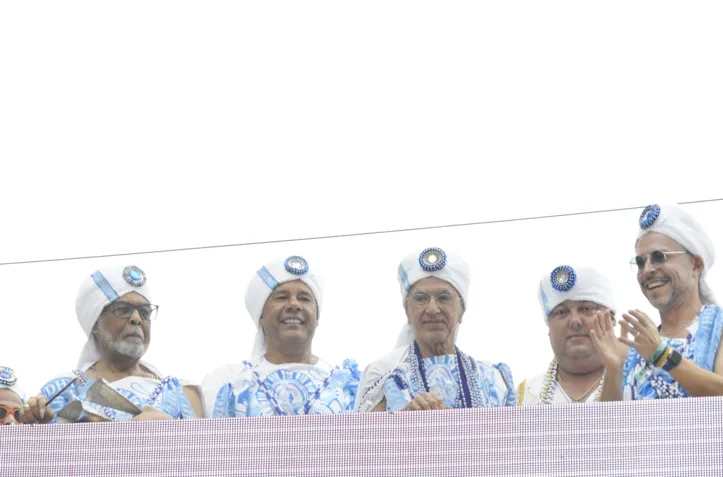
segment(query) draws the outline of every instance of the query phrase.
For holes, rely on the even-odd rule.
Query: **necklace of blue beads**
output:
[[[460,393],[458,394],[456,407],[463,408],[484,407],[482,401],[479,391],[477,380],[477,370],[474,361],[465,355],[455,346],[454,350],[455,362],[459,375],[460,387]],[[408,353],[410,367],[412,386],[410,387],[400,375],[399,369],[391,376],[398,388],[402,391],[407,391],[412,399],[418,396],[414,389],[421,389],[425,392],[431,392],[428,383],[423,358],[416,340],[410,347]]]

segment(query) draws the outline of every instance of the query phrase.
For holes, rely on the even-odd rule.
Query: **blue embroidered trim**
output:
[[[544,292],[542,282],[540,285],[540,296],[542,301],[545,314],[548,318],[551,312],[546,295]]]
[[[99,271],[95,271],[91,276],[98,287],[105,295],[108,300],[112,303],[116,301],[120,297],[116,291]]]
[[[398,268],[398,272],[401,283],[402,281],[402,286],[404,287],[405,293],[409,291],[411,287],[408,276],[403,267],[401,263]]]
[[[499,363],[493,366],[500,372],[507,387],[508,391],[505,396],[504,406],[515,406],[517,401],[517,395],[516,388],[514,385],[514,381],[510,367],[505,363]]]
[[[693,363],[706,370],[712,371],[713,369],[718,348],[721,340],[721,334],[723,331],[723,311],[718,305],[707,305],[699,317],[699,326],[693,346]]]
[[[264,266],[256,272],[258,275],[270,289],[274,290],[279,284],[279,283]]]

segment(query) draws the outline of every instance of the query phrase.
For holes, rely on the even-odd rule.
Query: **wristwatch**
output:
[[[663,370],[668,371],[672,370],[674,368],[679,365],[682,359],[682,355],[677,351],[673,350],[670,354],[662,368]]]

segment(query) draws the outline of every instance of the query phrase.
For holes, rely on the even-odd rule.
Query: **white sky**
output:
[[[717,176],[723,126],[722,4],[718,2],[450,2],[335,2],[4,2],[0,7],[0,262],[8,262],[387,230],[723,197]],[[248,356],[255,331],[242,300],[250,276],[271,257],[299,254],[324,271],[327,292],[313,351],[330,362],[352,357],[363,366],[389,351],[404,320],[395,269],[405,253],[433,245],[462,254],[472,266],[471,298],[458,345],[476,358],[508,362],[516,380],[543,372],[551,353],[536,296],[538,279],[560,263],[596,265],[614,280],[619,308],[649,308],[628,268],[639,210],[587,216],[303,242],[54,263],[0,266],[3,335],[0,362],[19,371],[23,388],[34,394],[49,377],[73,368],[85,338],[74,316],[75,292],[86,275],[110,263],[138,265],[148,273],[160,311],[146,358],[165,372],[200,381],[213,368]],[[722,202],[686,206],[700,218],[719,249],[723,245]],[[715,267],[709,278],[714,291],[721,281]]]

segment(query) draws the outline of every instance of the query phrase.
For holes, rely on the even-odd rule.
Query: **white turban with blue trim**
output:
[[[25,394],[23,390],[19,387],[17,383],[18,379],[13,369],[5,366],[0,366],[0,389],[8,389],[15,393],[20,398],[23,403],[25,402]]]
[[[563,265],[556,268],[542,277],[539,284],[538,297],[546,324],[549,324],[549,315],[557,306],[566,301],[590,301],[615,312],[616,308],[614,301],[612,285],[609,279],[596,269],[589,267],[574,267],[567,265]]]
[[[316,300],[317,312],[320,313],[322,305],[323,282],[320,276],[314,273],[309,264],[304,258],[297,256],[292,256],[287,258],[278,258],[261,267],[252,277],[246,291],[245,298],[246,307],[257,328],[257,332],[254,341],[251,356],[252,360],[262,358],[266,352],[267,341],[261,325],[260,320],[266,301],[276,287],[283,283],[299,280],[306,284],[311,290]]]
[[[468,265],[461,256],[443,250],[439,248],[428,248],[410,254],[403,259],[398,268],[398,279],[403,300],[403,306],[406,306],[406,299],[409,291],[415,283],[425,278],[434,277],[448,282],[458,291],[466,307],[471,276],[470,269]],[[415,331],[412,325],[406,323],[399,334],[395,348],[408,346],[415,340]]]
[[[702,258],[704,264],[704,268],[700,278],[700,293],[703,304],[715,304],[716,300],[712,291],[706,282],[705,277],[715,261],[715,249],[713,243],[699,222],[690,214],[677,205],[663,205],[651,204],[644,209],[639,219],[639,227],[636,242],[646,234],[652,232],[660,233],[669,237],[678,243],[689,252]]]
[[[76,315],[79,322],[88,339],[80,355],[77,366],[84,371],[100,359],[100,353],[95,343],[92,331],[104,308],[128,293],[135,292],[141,295],[152,303],[150,292],[145,274],[141,269],[135,266],[111,267],[95,271],[84,281],[78,292],[76,300]]]

